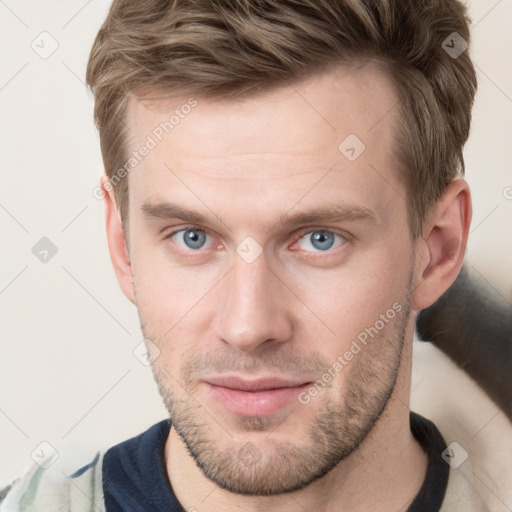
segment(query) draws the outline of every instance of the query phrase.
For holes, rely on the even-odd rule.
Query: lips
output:
[[[221,407],[237,415],[250,416],[266,416],[274,414],[297,400],[298,395],[312,383],[308,382],[273,377],[250,380],[235,376],[211,377],[204,381],[210,395]]]
[[[235,390],[250,392],[254,392],[265,391],[275,389],[288,388],[300,386],[307,383],[303,381],[288,380],[274,377],[251,380],[244,379],[236,376],[230,377],[218,377],[208,378],[206,382],[213,385]]]

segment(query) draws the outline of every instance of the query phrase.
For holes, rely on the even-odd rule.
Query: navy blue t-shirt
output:
[[[170,427],[170,420],[166,419],[156,424],[140,435],[110,448],[104,456],[103,465],[103,487],[106,512],[185,512],[174,494],[167,476],[164,458],[164,449]],[[432,422],[411,411],[410,415],[411,431],[428,456],[428,467],[423,485],[407,512],[438,512],[443,502],[449,475],[449,465],[442,459],[441,454],[446,448],[446,444],[439,431]]]

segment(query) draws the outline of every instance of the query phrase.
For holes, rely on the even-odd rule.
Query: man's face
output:
[[[393,154],[396,99],[390,82],[377,71],[368,69],[340,71],[244,100],[216,102],[199,98],[193,108],[183,108],[189,98],[174,99],[166,104],[132,102],[129,111],[131,149],[138,149],[151,137],[156,144],[129,175],[129,241],[136,300],[144,334],[154,355],[153,372],[175,428],[204,474],[224,489],[243,494],[276,494],[300,488],[322,476],[356,449],[372,430],[395,387],[403,341],[410,326],[409,303],[414,249],[408,231],[405,193]],[[180,114],[169,133],[157,128],[178,110]],[[194,210],[204,218],[181,217],[186,210]],[[337,212],[322,218],[313,218],[333,208]]]

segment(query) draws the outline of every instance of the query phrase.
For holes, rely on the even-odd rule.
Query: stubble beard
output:
[[[326,390],[320,391],[319,395],[311,400],[311,406],[319,409],[302,439],[277,440],[268,435],[271,429],[267,418],[239,416],[229,422],[234,435],[226,434],[222,443],[212,430],[228,430],[224,417],[213,418],[189,392],[195,381],[193,376],[200,370],[213,367],[237,369],[276,368],[275,374],[289,374],[293,367],[299,375],[304,369],[323,368],[324,373],[331,363],[311,355],[300,361],[283,358],[266,358],[262,361],[219,356],[218,354],[201,355],[184,366],[178,379],[172,377],[159,358],[153,364],[154,377],[171,419],[172,425],[184,443],[190,455],[205,476],[221,488],[236,494],[255,496],[271,496],[299,490],[324,476],[355,451],[373,430],[395,389],[410,310],[411,283],[410,279],[401,311],[372,339],[361,350],[350,363],[352,367],[341,396],[328,399],[322,395]],[[244,432],[261,432],[261,442],[238,441],[235,437],[243,437]],[[302,413],[295,405],[291,414]],[[144,332],[146,339],[151,339],[148,332]],[[279,428],[287,426],[285,419]]]

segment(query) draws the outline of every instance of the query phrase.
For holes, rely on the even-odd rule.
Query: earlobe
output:
[[[470,191],[465,180],[458,178],[451,182],[424,223],[424,231],[422,239],[418,241],[418,250],[421,256],[417,258],[417,278],[412,300],[413,310],[421,310],[433,304],[451,285],[455,280],[461,269],[464,257],[472,214]]]
[[[104,194],[105,214],[106,228],[109,251],[116,276],[123,292],[130,301],[135,303],[135,297],[131,263],[120,215],[118,211],[117,204],[113,188],[106,176],[103,176],[101,180],[101,188]]]

